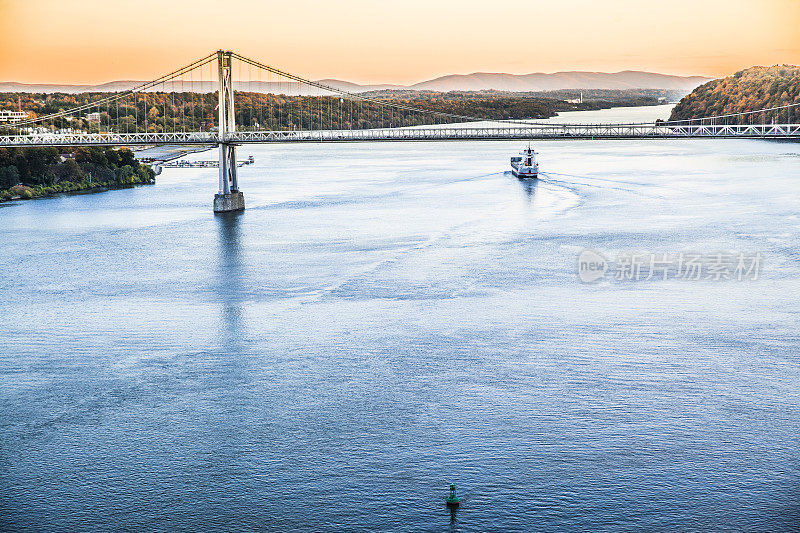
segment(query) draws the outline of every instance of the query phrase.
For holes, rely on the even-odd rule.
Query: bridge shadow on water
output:
[[[219,213],[214,216],[218,231],[218,265],[216,289],[216,299],[220,306],[220,328],[219,339],[222,346],[234,353],[239,351],[241,347],[240,337],[242,329],[242,305],[244,298],[243,269],[241,234],[241,225],[244,215],[243,211],[237,212]]]

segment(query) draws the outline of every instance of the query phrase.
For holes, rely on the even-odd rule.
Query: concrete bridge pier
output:
[[[215,195],[213,209],[215,213],[238,211],[243,210],[245,206],[243,193],[239,190],[236,160],[236,149],[235,145],[227,143],[220,143],[219,148],[219,192]]]
[[[214,201],[214,213],[224,213],[244,210],[245,208],[243,193],[240,191],[234,191],[228,194],[215,194]]]
[[[234,96],[232,74],[232,52],[220,50],[217,53],[219,81],[219,103],[218,107],[219,117],[219,191],[214,198],[214,212],[219,213],[243,210],[245,207],[243,193],[239,190],[236,159],[236,145],[226,141],[229,133],[235,132]]]

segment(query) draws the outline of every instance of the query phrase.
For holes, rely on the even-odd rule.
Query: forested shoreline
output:
[[[769,67],[756,66],[737,72],[731,76],[709,82],[699,87],[682,99],[672,112],[670,120],[688,120],[714,116],[730,115],[784,106],[788,104],[800,104],[800,67],[789,65],[777,65]],[[800,108],[767,111],[763,113],[753,113],[742,116],[726,117],[724,120],[731,124],[794,122],[800,121]]]
[[[621,106],[657,105],[673,94],[669,91],[645,90],[617,91],[587,91],[585,101],[580,101],[581,92],[521,93],[494,91],[460,91],[446,92],[395,90],[364,93],[374,101],[366,102],[331,96],[295,96],[235,91],[237,128],[281,131],[303,129],[360,129],[393,126],[413,126],[434,123],[459,122],[461,118],[432,117],[424,112],[435,112],[487,120],[530,120],[551,118],[560,112],[603,109]],[[89,106],[76,116],[68,114],[40,123],[22,124],[23,128],[38,128],[45,131],[153,133],[176,131],[208,131],[213,129],[217,119],[217,93],[175,93],[165,92],[141,93],[125,97],[118,102],[91,104],[113,97],[114,93],[0,93],[0,110],[29,112],[29,120],[48,115],[65,112],[81,106]],[[399,104],[418,109],[423,113],[388,108],[381,103]],[[0,124],[0,132],[10,134],[20,133],[18,128]]]
[[[105,188],[121,188],[141,184],[154,182],[155,174],[150,166],[139,163],[130,149],[122,148],[81,147],[73,150],[67,151],[51,148],[0,148],[0,202],[15,199],[28,199],[60,193]]]

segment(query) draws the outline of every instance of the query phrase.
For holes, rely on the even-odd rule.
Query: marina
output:
[[[154,167],[169,168],[219,168],[219,160],[192,160],[176,159],[178,160],[162,161],[150,161],[144,160],[142,161],[152,163]],[[240,168],[247,165],[251,165],[255,163],[255,158],[251,155],[246,158],[237,162],[236,166]]]

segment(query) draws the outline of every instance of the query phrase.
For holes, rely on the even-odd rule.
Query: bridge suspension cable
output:
[[[42,122],[56,118],[68,116],[97,107],[115,102],[134,94],[143,92],[160,84],[173,80],[186,73],[201,67],[215,60],[217,55],[214,53],[151,81],[139,85],[126,91],[119,93],[115,93],[110,96],[66,110],[36,117],[32,119],[14,122],[13,127],[19,127]]]
[[[351,98],[380,105],[385,107],[438,116],[442,118],[473,122],[489,121],[516,124],[540,126],[552,126],[554,122],[549,122],[514,119],[498,121],[469,115],[442,112],[394,103],[389,101],[352,92],[298,76],[235,53],[234,57],[241,61],[274,74],[288,78],[297,82]],[[800,103],[790,103],[779,106],[747,111],[687,119],[659,121],[660,124],[683,124],[701,121],[710,121],[729,118],[762,114],[768,112],[785,110],[800,107]],[[653,124],[652,122],[631,122],[614,124],[621,126],[639,126]],[[590,125],[582,123],[562,123],[566,125]]]
[[[768,112],[792,109],[793,108],[800,107],[800,103],[790,103],[788,104],[755,110],[745,111],[720,115],[715,115],[704,117],[699,117],[691,119],[682,119],[667,121],[663,121],[664,124],[683,124],[700,121],[709,121],[722,119],[726,119],[734,117],[749,116],[767,113]]]
[[[443,118],[464,120],[465,121],[483,121],[487,119],[472,116],[428,110],[406,105],[394,103],[337,88],[323,83],[307,79],[281,70],[240,55],[234,52],[233,57],[245,63],[266,71],[318,89],[365,102],[373,103],[384,107],[439,116]]]

